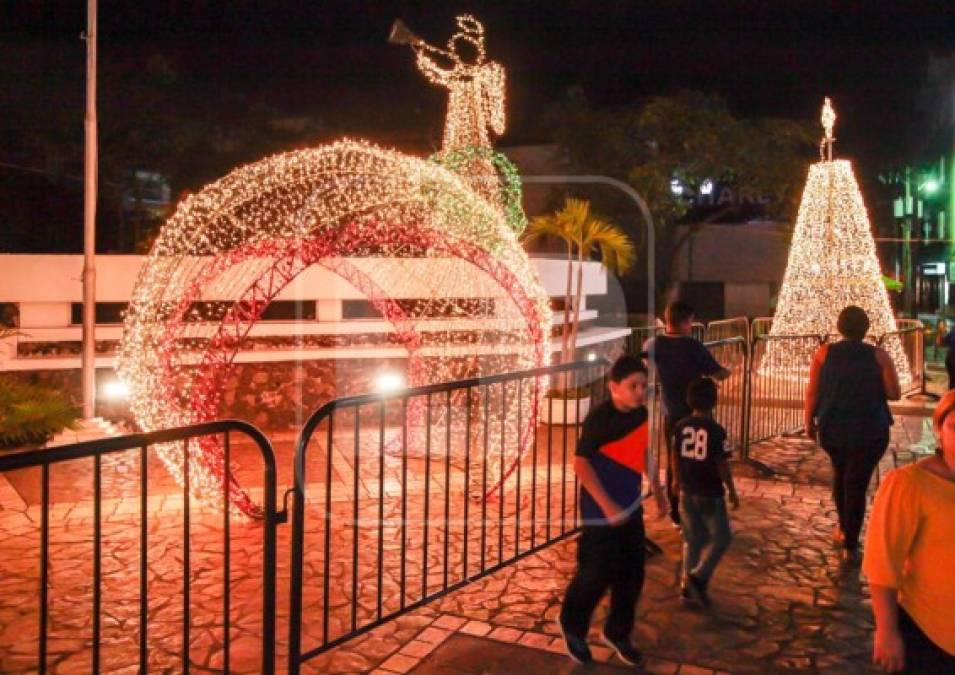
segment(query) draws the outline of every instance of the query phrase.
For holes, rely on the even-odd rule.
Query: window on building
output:
[[[261,316],[261,320],[268,321],[314,321],[316,318],[316,301],[307,301],[296,300],[292,301],[274,301],[268,305]]]
[[[261,321],[315,321],[317,313],[315,301],[274,301],[267,306],[261,317]],[[225,301],[207,301],[193,303],[183,319],[188,322],[220,321],[233,303]],[[98,325],[114,325],[122,323],[129,303],[96,303],[95,320]],[[82,325],[82,303],[71,303],[71,325]]]
[[[19,326],[19,308],[17,303],[7,302],[0,302],[0,328],[15,328]]]
[[[491,298],[458,298],[456,299],[404,299],[395,302],[407,315],[418,318],[450,318],[466,316],[473,318],[494,317],[496,309],[495,300]],[[369,300],[342,300],[342,316],[343,320],[366,319],[382,319],[382,315]]]
[[[346,320],[353,319],[378,319],[382,318],[382,314],[378,311],[370,301],[364,300],[342,300],[342,318]]]
[[[123,322],[128,303],[122,302],[104,302],[95,304],[95,323],[99,325],[120,324]],[[71,324],[76,325],[82,325],[83,321],[83,303],[71,303]]]

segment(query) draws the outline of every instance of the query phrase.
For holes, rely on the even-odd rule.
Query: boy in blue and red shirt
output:
[[[638,665],[643,657],[630,641],[636,605],[644,581],[644,534],[641,474],[647,473],[648,415],[646,407],[647,370],[641,359],[623,355],[611,368],[609,386],[610,398],[592,410],[586,418],[577,447],[574,467],[580,483],[580,504],[583,527],[578,543],[578,568],[568,588],[558,621],[570,655],[576,662],[585,663],[592,659],[586,639],[592,613],[607,590],[611,593],[610,613],[603,629],[603,639],[627,664]]]

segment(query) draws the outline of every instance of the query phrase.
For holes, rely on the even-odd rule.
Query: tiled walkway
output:
[[[828,539],[834,522],[825,485],[829,473],[823,454],[803,438],[789,438],[761,444],[753,454],[781,472],[774,480],[761,479],[741,466],[738,473],[743,505],[733,516],[736,540],[713,582],[714,607],[708,613],[684,608],[678,603],[677,574],[680,550],[679,534],[652,513],[646,516],[648,531],[664,552],[650,560],[634,638],[647,655],[649,672],[868,672],[871,620],[866,590],[857,569],[844,567]],[[567,539],[309,661],[307,672],[387,672],[458,673],[571,672],[553,621],[574,563],[575,541]],[[51,669],[55,672],[89,672],[91,509],[88,502],[56,499],[51,521]],[[38,508],[26,504],[6,485],[0,499],[0,672],[28,672],[36,668]],[[123,499],[105,504],[103,671],[133,673],[138,638],[138,500]],[[150,670],[176,671],[181,635],[181,496],[159,493],[149,501]],[[193,514],[191,658],[196,668],[221,669],[223,631],[215,616],[221,604],[222,547],[216,538],[222,517],[199,508]],[[232,528],[232,670],[256,673],[260,646],[261,526],[237,519]],[[323,554],[314,542],[306,551],[305,647],[316,646],[322,632],[319,576]],[[894,429],[894,450],[883,460],[882,471],[912,459],[907,449],[923,438],[922,418],[906,417]],[[284,665],[287,624],[289,526],[281,526],[279,544],[279,657]],[[350,571],[336,556],[330,561],[335,597],[330,626],[332,634],[346,625],[343,613],[350,603]],[[373,612],[374,580],[361,574],[356,593],[364,617]],[[395,602],[394,569],[386,570],[384,603]],[[354,543],[348,533],[334,532],[335,551],[350,551]],[[378,534],[362,530],[359,549],[364,561]],[[523,478],[547,481],[545,463],[527,468]],[[506,548],[528,532],[525,520],[520,530],[508,528],[503,540]],[[608,650],[595,644],[594,655],[613,666]],[[493,557],[498,533],[491,527],[486,551]],[[460,547],[461,535],[450,533],[452,559]],[[420,561],[407,583],[421,585]],[[429,484],[440,493],[441,473],[436,471]],[[558,492],[550,497],[555,515],[560,513]],[[392,532],[386,531],[387,551],[395,548]],[[594,623],[598,627],[606,609],[599,608]],[[504,517],[509,525],[514,512],[509,505]],[[444,533],[436,529],[431,534],[439,543]],[[550,477],[555,481],[560,469],[553,465]],[[538,517],[545,511],[546,499],[538,505]],[[563,509],[574,508],[569,495]],[[410,499],[412,513],[421,506]]]
[[[671,673],[735,672],[860,673],[875,672],[870,663],[872,621],[866,587],[857,567],[844,565],[829,539],[835,522],[825,485],[828,470],[823,454],[803,438],[789,438],[763,444],[756,454],[782,472],[779,480],[759,480],[742,467],[737,474],[744,505],[732,515],[736,539],[712,583],[713,608],[707,612],[682,607],[678,601],[677,576],[680,546],[677,533],[662,521],[647,516],[648,531],[665,551],[647,564],[647,582],[639,605],[635,641],[648,655],[646,672]],[[380,672],[447,673],[543,672],[525,669],[535,662],[554,672],[577,672],[566,657],[554,623],[563,590],[573,569],[574,541],[563,542],[433,604],[440,616],[417,637],[381,663]],[[912,461],[907,449],[922,438],[922,418],[901,418],[893,433],[894,453],[887,453],[879,471],[890,471],[894,463]],[[622,667],[595,638],[607,607],[598,608],[590,638],[598,661]],[[555,653],[560,660],[535,661],[513,645]],[[325,665],[335,671],[334,656]],[[360,644],[349,648],[361,652]]]

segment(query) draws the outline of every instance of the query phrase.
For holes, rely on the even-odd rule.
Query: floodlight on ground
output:
[[[120,380],[116,379],[105,383],[103,387],[103,393],[106,398],[112,400],[122,400],[127,398],[129,394],[129,389],[127,385]]]
[[[375,379],[375,390],[379,393],[386,394],[395,392],[405,388],[405,379],[400,373],[392,372],[382,372]]]

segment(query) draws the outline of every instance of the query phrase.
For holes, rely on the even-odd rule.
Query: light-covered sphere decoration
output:
[[[394,337],[407,353],[405,380],[408,387],[546,365],[549,357],[550,309],[547,297],[511,223],[460,176],[431,161],[410,157],[362,142],[346,140],[318,148],[280,154],[237,169],[184,200],[160,232],[134,287],[118,358],[119,376],[128,385],[132,412],[144,431],[212,420],[223,415],[223,387],[246,337],[269,303],[303,271],[314,264],[330,269],[362,293],[392,325]],[[471,404],[486,396],[495,421],[488,426],[501,470],[488,474],[505,480],[534,432],[539,387],[476,389]],[[216,438],[208,438],[190,448],[189,477],[195,495],[218,504],[227,478],[234,509],[253,516],[259,512],[256,504],[225,470],[223,452]],[[168,469],[182,482],[184,458],[181,444],[167,444],[156,449]],[[223,301],[227,308],[216,318],[197,316],[195,307],[209,298]],[[424,424],[420,408],[410,407],[409,422],[412,434]],[[461,298],[479,298],[481,302],[462,303]],[[500,485],[491,479],[488,492]],[[463,405],[460,394],[451,403]]]

